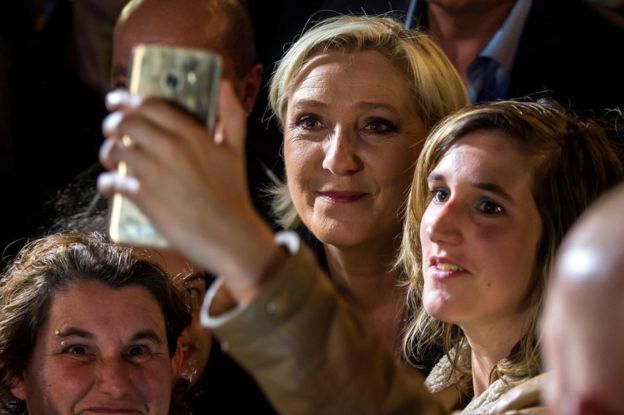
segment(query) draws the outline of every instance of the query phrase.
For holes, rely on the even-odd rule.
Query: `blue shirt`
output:
[[[508,91],[513,64],[524,26],[532,4],[532,0],[517,0],[506,19],[485,47],[469,66],[466,74],[469,81],[468,90],[471,102],[487,101],[506,98]],[[411,0],[405,24],[410,28],[414,19],[421,20],[424,10],[425,2],[421,0]]]

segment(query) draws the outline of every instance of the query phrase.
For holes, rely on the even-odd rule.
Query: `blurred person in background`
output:
[[[612,415],[624,413],[624,402],[621,393],[624,382],[624,305],[624,226],[622,206],[624,206],[624,187],[621,185],[598,201],[579,219],[565,239],[559,251],[542,319],[541,330],[544,341],[544,358],[547,369],[551,372],[545,384],[545,399],[553,414],[578,415],[589,415],[593,414]]]

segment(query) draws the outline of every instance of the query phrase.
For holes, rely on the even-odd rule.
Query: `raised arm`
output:
[[[221,275],[219,285],[209,292],[205,306],[205,318],[225,347],[257,380],[279,412],[304,414],[333,413],[408,414],[433,414],[442,412],[425,389],[419,374],[400,364],[387,352],[381,341],[338,295],[307,249],[292,244],[289,254],[277,243],[271,230],[253,209],[246,185],[244,148],[245,118],[229,84],[224,81],[219,98],[221,119],[217,134],[212,138],[193,120],[162,101],[141,99],[119,91],[109,95],[108,104],[113,112],[104,123],[104,132],[107,137],[101,156],[103,164],[112,170],[120,159],[131,167],[135,177],[122,177],[113,171],[100,177],[98,189],[108,196],[117,190],[130,198],[148,215],[158,229],[178,250],[214,274]],[[134,145],[124,148],[119,138],[126,134],[132,137]],[[217,307],[218,292],[226,297],[225,304]]]

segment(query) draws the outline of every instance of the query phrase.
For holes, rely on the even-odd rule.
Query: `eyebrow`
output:
[[[198,280],[204,280],[204,273],[192,273],[183,278],[183,282],[188,283],[188,282],[192,282]]]
[[[146,329],[138,332],[132,336],[130,340],[132,341],[145,340],[150,340],[160,345],[161,344],[163,343],[161,338],[157,334],[154,330],[150,329]]]
[[[375,109],[385,109],[394,112],[398,112],[397,108],[391,104],[380,102],[374,102],[362,101],[355,104],[356,108],[368,109],[372,110]],[[311,99],[307,99],[294,100],[294,108],[309,107],[324,107],[329,105],[322,101]]]
[[[472,182],[472,186],[479,189],[485,190],[489,192],[493,193],[513,203],[513,198],[499,185],[493,183],[487,182],[480,182]],[[438,181],[445,181],[444,175],[437,173],[433,172],[428,175],[427,182]]]
[[[55,333],[56,336],[60,338],[65,338],[75,336],[89,339],[93,339],[94,335],[91,333],[85,330],[74,327],[70,327],[59,333]]]
[[[131,337],[130,341],[146,340],[150,340],[160,345],[163,343],[161,339],[154,330],[150,329],[145,329],[147,330],[142,330],[136,333]],[[55,335],[60,338],[65,338],[74,336],[89,339],[94,339],[95,337],[93,334],[85,330],[74,327],[70,327],[62,332]]]

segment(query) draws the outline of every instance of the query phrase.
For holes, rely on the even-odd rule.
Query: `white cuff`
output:
[[[206,293],[200,312],[200,321],[202,325],[208,328],[213,329],[221,326],[233,319],[244,310],[243,306],[238,305],[232,309],[217,316],[210,316],[210,310],[212,303],[218,292],[222,287],[224,280],[222,276],[214,282]],[[300,249],[301,243],[299,236],[296,232],[289,230],[284,230],[276,233],[274,240],[277,244],[285,248],[288,253],[292,256],[298,253]]]

